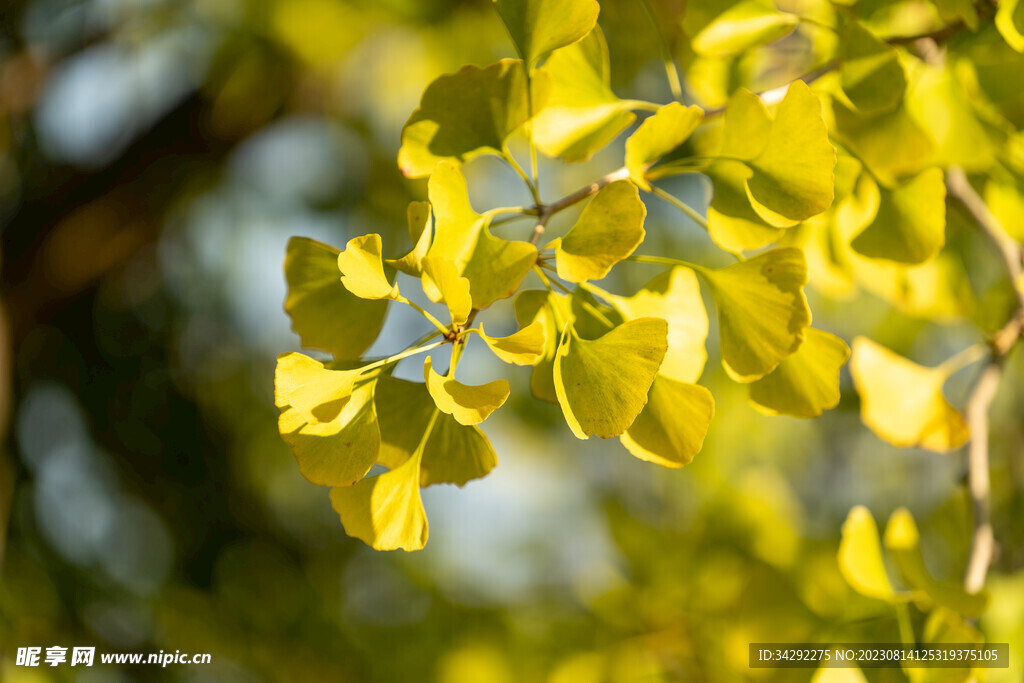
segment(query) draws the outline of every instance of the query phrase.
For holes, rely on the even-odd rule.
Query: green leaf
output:
[[[852,20],[846,29],[840,54],[840,78],[843,91],[859,112],[868,113],[892,110],[900,103],[906,89],[906,77],[895,49]]]
[[[967,427],[960,413],[948,403],[942,392],[942,387],[950,372],[944,367],[931,368],[920,366],[863,337],[857,337],[853,343],[851,372],[856,387],[861,397],[861,417],[864,423],[881,438],[899,447],[919,447],[938,452],[944,452],[957,448],[965,443],[968,437]]]
[[[347,290],[356,296],[365,299],[394,299],[400,296],[398,287],[389,282],[384,272],[381,256],[381,237],[377,234],[369,234],[354,238],[347,243],[346,249],[338,254],[337,264],[341,274],[341,281]]]
[[[645,235],[643,224],[646,214],[646,207],[640,199],[637,187],[629,180],[621,180],[609,184],[602,188],[585,207],[577,222],[564,237],[553,240],[550,245],[555,248],[558,277],[573,282],[604,278],[614,265],[630,255],[643,240]]]
[[[903,104],[891,111],[868,115],[863,115],[847,107],[837,100],[833,101],[833,111],[835,119],[835,132],[847,148],[864,163],[882,185],[895,186],[902,177],[919,173],[927,167],[935,150],[935,143],[914,118],[908,112],[905,99]]]
[[[953,20],[959,19],[972,31],[977,31],[979,26],[979,16],[972,0],[932,0],[938,9],[942,18],[952,23]]]
[[[761,248],[777,241],[785,234],[783,230],[768,224],[755,212],[746,193],[746,184],[753,172],[740,162],[721,160],[716,162],[703,172],[712,180],[713,194],[708,211],[708,228],[710,236],[719,247],[736,254]]]
[[[620,435],[632,424],[647,402],[647,396],[667,349],[668,325],[663,319],[644,318],[623,323],[595,341],[577,338],[568,328],[564,333],[555,357],[553,374],[556,394],[567,423],[576,437],[585,440],[592,434],[604,438]]]
[[[689,463],[701,449],[714,412],[714,401],[710,391],[700,385],[676,381],[660,374],[655,379],[650,389],[647,402],[643,409],[620,439],[629,452],[639,459],[670,467],[680,467]]]
[[[494,0],[497,10],[507,28],[519,54],[531,68],[538,60],[551,51],[578,42],[596,26],[600,6],[596,0]]]
[[[912,515],[906,508],[899,508],[890,516],[884,536],[884,544],[898,567],[907,586],[924,594],[915,596],[915,600],[924,611],[930,610],[934,604],[943,605],[965,616],[976,617],[984,611],[987,601],[987,594],[969,594],[957,583],[936,581],[927,569],[920,546],[919,534]]]
[[[646,169],[686,141],[697,127],[703,118],[704,112],[699,106],[686,107],[676,101],[660,108],[654,115],[646,119],[633,134],[627,139],[625,147],[625,165],[633,181],[644,190],[650,190],[650,186],[645,177]]]
[[[420,277],[422,273],[422,259],[427,255],[433,236],[433,225],[429,202],[414,201],[409,204],[407,211],[407,217],[409,234],[414,246],[407,254],[397,259],[386,259],[385,263],[413,277]]]
[[[292,329],[298,334],[303,346],[329,352],[337,359],[357,359],[376,339],[382,327],[389,302],[364,300],[352,295],[341,282],[338,266],[338,249],[306,238],[294,237],[289,240],[284,265],[288,291],[284,307],[291,320]]]
[[[536,398],[551,403],[558,403],[553,376],[553,365],[561,330],[556,321],[552,311],[553,301],[563,301],[563,305],[568,306],[568,300],[565,296],[540,290],[529,290],[520,293],[516,298],[514,304],[517,321],[521,328],[537,323],[541,326],[545,340],[542,354],[534,361],[530,379],[531,394]]]
[[[433,285],[440,292],[440,298],[448,307],[453,325],[458,326],[465,325],[473,307],[470,290],[470,284],[467,278],[459,276],[455,263],[451,259],[434,256],[428,256],[423,259],[422,265],[425,278],[429,278]]]
[[[461,487],[471,480],[486,476],[497,464],[497,457],[488,438],[477,426],[464,426],[448,415],[439,415],[426,447],[422,465],[421,486],[445,483],[454,484]]]
[[[347,534],[360,539],[377,550],[401,549],[411,551],[423,548],[428,538],[428,525],[419,490],[420,457],[413,457],[400,466],[382,474],[364,479],[353,486],[333,488],[330,493],[332,505],[339,516]]]
[[[515,333],[505,337],[492,337],[487,335],[481,323],[480,330],[480,336],[496,356],[504,362],[519,365],[533,365],[544,354],[545,342],[544,326],[541,321],[535,320]]]
[[[510,241],[494,237],[469,202],[465,179],[455,163],[443,162],[437,166],[428,184],[428,192],[435,214],[435,236],[427,256],[445,258],[453,260],[459,273],[469,281],[474,306],[479,309],[487,308],[496,300],[511,296],[536,262],[537,250],[533,245],[522,241]],[[433,300],[439,300],[441,294],[425,280],[425,291]]]
[[[548,156],[561,157],[569,161],[581,161],[587,159],[606,145],[635,120],[635,115],[631,112],[632,102],[620,100],[611,90],[609,61],[607,45],[600,29],[596,28],[579,42],[555,51],[538,71],[534,79],[534,102],[545,102],[544,106],[538,110],[531,123],[534,141],[539,149]]]
[[[870,512],[864,506],[857,506],[852,509],[843,525],[838,555],[839,569],[848,584],[861,594],[872,598],[889,601],[894,601],[898,599],[886,572],[883,560],[877,525]]]
[[[721,12],[693,36],[692,45],[694,51],[699,54],[715,56],[729,56],[743,52],[757,46],[777,40],[792,31],[798,23],[798,19],[795,15],[779,12],[769,0],[740,0]],[[712,8],[719,9],[721,4],[711,3]]]
[[[755,210],[767,223],[784,228],[793,223],[779,222],[778,215],[790,221],[800,221],[822,212],[828,208],[833,199],[836,152],[828,140],[828,131],[822,115],[821,103],[803,81],[795,81],[789,87],[785,96],[779,105],[764,148],[760,155],[748,162],[754,174],[747,180],[748,195]]]
[[[463,162],[481,154],[499,154],[510,134],[529,118],[526,74],[521,61],[504,59],[483,69],[470,65],[453,74],[443,75],[431,83],[424,92],[419,107],[412,114],[402,130],[402,144],[397,161],[403,173],[409,177],[423,177],[429,175],[440,160],[449,159]]]
[[[804,339],[806,327],[810,324],[811,316],[802,288],[807,282],[806,262],[802,251],[791,246],[772,250],[722,269],[699,271],[709,285],[718,309],[722,363],[729,375],[738,382],[750,382],[765,376],[777,367],[782,360],[798,349]]]
[[[784,414],[799,417],[818,417],[825,410],[834,408],[840,401],[839,372],[849,357],[851,351],[843,340],[827,332],[807,327],[805,339],[797,351],[783,360],[771,373],[750,385],[750,398],[756,409],[768,415]]]
[[[453,379],[443,377],[433,370],[430,357],[426,357],[424,367],[424,375],[427,389],[436,406],[442,412],[453,416],[460,425],[473,425],[481,423],[507,400],[510,390],[508,382],[503,379],[496,380],[484,385],[474,386],[463,384]]]
[[[658,374],[681,383],[695,383],[701,376],[707,357],[705,345],[709,328],[708,316],[701,296],[699,283],[695,274],[690,268],[676,267],[655,277],[631,297],[622,297],[601,292],[601,296],[619,310],[625,319],[630,320],[646,317],[662,318],[668,322],[668,348]]]
[[[942,171],[937,168],[931,168],[891,190],[885,188],[881,189],[879,206],[874,221],[852,240],[851,246],[858,252],[868,257],[885,259],[901,263],[916,264],[929,260],[941,250],[945,242],[945,204],[946,190]]]
[[[279,356],[275,376],[275,403],[280,410],[279,430],[295,456],[301,473],[312,483],[329,486],[349,486],[365,476],[376,459],[380,446],[380,437],[374,403],[375,379],[369,379],[356,386],[360,371],[337,371],[326,369],[321,363],[299,353],[288,353]]]

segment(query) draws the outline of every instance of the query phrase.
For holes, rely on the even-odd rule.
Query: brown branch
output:
[[[622,167],[602,177],[596,181],[550,204],[534,207],[539,217],[528,242],[536,245],[543,233],[550,218],[555,214],[595,194],[601,189],[610,183],[629,178],[629,173],[626,168]]]
[[[991,520],[989,456],[989,427],[988,414],[1002,378],[1004,361],[1024,331],[1024,277],[1022,273],[1022,247],[1008,235],[970,184],[961,168],[954,166],[948,169],[946,180],[948,195],[960,201],[998,251],[1014,286],[1018,304],[1011,318],[990,340],[991,352],[989,360],[971,391],[965,406],[965,413],[970,435],[968,450],[968,486],[974,512],[972,545],[964,582],[965,589],[971,593],[980,592],[984,586],[988,570],[994,560],[996,547]]]

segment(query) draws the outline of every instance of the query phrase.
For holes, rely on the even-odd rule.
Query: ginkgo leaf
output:
[[[843,91],[858,111],[865,113],[892,110],[898,105],[906,89],[906,77],[894,48],[876,37],[856,21],[851,21],[845,30],[840,57],[840,80]]]
[[[480,336],[496,356],[504,362],[519,365],[532,365],[544,354],[545,342],[544,324],[539,320],[535,320],[512,335],[501,337],[492,337],[486,334],[483,325],[480,326]]]
[[[969,594],[957,583],[936,580],[926,567],[920,545],[920,536],[912,515],[906,508],[899,508],[890,515],[884,536],[884,545],[895,562],[907,586],[923,594],[923,596],[915,595],[916,600],[923,610],[929,610],[935,604],[943,605],[965,616],[976,616],[984,611],[987,601],[987,594]]]
[[[909,113],[905,101],[893,110],[872,114],[862,114],[847,107],[838,99],[831,102],[836,125],[834,131],[846,148],[858,157],[881,184],[894,187],[903,177],[919,173],[928,166],[935,151],[935,142]]]
[[[566,296],[539,290],[527,290],[519,294],[514,301],[514,307],[518,324],[523,327],[536,323],[541,325],[545,339],[543,353],[535,360],[530,379],[531,394],[537,399],[552,403],[558,403],[553,376],[553,363],[561,331],[556,321],[549,302],[553,300],[567,300]]]
[[[377,234],[368,234],[351,239],[347,244],[345,250],[338,254],[337,263],[341,276],[341,281],[347,290],[356,296],[365,299],[395,299],[400,295],[397,285],[390,284],[384,272],[381,254],[381,237]]]
[[[414,246],[408,253],[397,259],[386,259],[385,263],[413,277],[420,277],[422,273],[422,259],[426,256],[433,238],[433,228],[430,203],[426,202],[414,201],[409,204],[407,211],[407,217],[409,234]]]
[[[584,161],[608,143],[635,120],[631,102],[621,100],[611,91],[608,49],[601,29],[597,27],[581,41],[555,51],[538,71],[534,79],[535,87],[534,101],[546,103],[536,113],[531,122],[534,141],[539,149],[548,156],[564,158],[569,161]]]
[[[600,9],[597,0],[494,0],[497,10],[509,32],[519,54],[530,67],[551,51],[579,41],[595,27]]]
[[[815,673],[811,680],[811,683],[868,683],[866,678],[859,668],[852,664],[846,663],[842,665],[831,666],[827,664],[823,664]]]
[[[329,486],[348,486],[362,478],[374,463],[380,447],[380,438],[374,404],[375,378],[366,379],[356,386],[360,371],[336,371],[327,369],[320,363],[299,353],[287,353],[279,356],[275,377],[275,402],[280,410],[279,430],[295,456],[301,473],[312,483]]]
[[[791,246],[772,250],[721,269],[698,271],[709,285],[718,310],[722,364],[731,377],[738,382],[751,382],[766,375],[777,367],[781,361],[799,348],[805,336],[805,329],[811,322],[810,312],[802,289],[807,281],[806,262],[802,251]]]
[[[557,272],[560,278],[573,282],[604,278],[614,265],[631,254],[643,240],[645,233],[643,225],[646,214],[646,207],[640,199],[637,187],[627,179],[608,184],[602,188],[585,207],[578,220],[566,235],[553,241],[550,245],[555,248]]]
[[[466,323],[473,306],[471,296],[469,279],[459,276],[455,263],[451,259],[434,256],[428,256],[423,259],[422,264],[424,276],[429,278],[440,293],[440,298],[448,307],[453,325],[461,326]]]
[[[740,53],[757,46],[777,40],[792,31],[798,23],[798,18],[794,15],[778,11],[769,0],[739,0],[721,12],[721,4],[710,4],[717,10],[717,16],[693,36],[692,45],[694,51],[701,55],[726,56]]]
[[[593,434],[603,438],[620,435],[632,424],[647,402],[647,396],[667,349],[668,324],[662,319],[643,318],[623,323],[595,341],[577,338],[567,328],[556,352],[553,371],[556,394],[567,423],[576,437],[584,440]]]
[[[676,381],[660,374],[655,379],[649,391],[647,404],[620,439],[629,452],[638,458],[668,467],[680,467],[691,462],[695,454],[700,451],[714,412],[714,401],[710,391],[699,385]]]
[[[402,130],[402,144],[398,157],[398,165],[407,177],[421,177],[429,175],[441,159],[452,159],[462,162],[484,153],[500,153],[508,136],[529,118],[526,72],[521,61],[504,59],[483,69],[469,65],[452,74],[443,75],[431,83],[423,93],[419,108],[414,111]]]
[[[979,18],[978,11],[971,0],[932,0],[938,9],[944,20],[948,18],[952,24],[952,20],[959,19],[972,31],[978,30]]]
[[[520,283],[536,262],[537,248],[528,242],[504,240],[491,235],[483,220],[470,206],[465,179],[457,165],[451,162],[444,162],[437,165],[428,183],[428,192],[435,216],[435,236],[427,256],[451,259],[455,264],[459,273],[469,281],[474,306],[479,309],[487,308],[496,300],[510,296],[518,289]],[[424,281],[426,294],[439,301],[440,294],[429,280]]]
[[[879,205],[874,221],[852,240],[851,246],[858,252],[868,257],[885,259],[901,263],[916,264],[929,260],[941,250],[945,242],[945,201],[946,191],[942,169],[930,168],[893,189],[881,188]]]
[[[838,561],[840,572],[850,586],[863,595],[881,600],[892,601],[897,599],[897,594],[890,581],[885,569],[877,525],[869,510],[862,506],[855,506],[849,513],[842,527],[841,539],[838,552]]]
[[[772,125],[772,118],[762,100],[755,94],[744,88],[738,88],[730,97],[723,115],[722,145],[720,156],[731,159],[747,161],[758,157],[764,150]]]
[[[668,348],[659,371],[659,375],[680,382],[692,383],[700,378],[707,358],[706,343],[709,327],[708,316],[701,296],[699,283],[692,269],[681,267],[676,267],[655,277],[631,297],[622,297],[601,292],[601,296],[618,309],[626,320],[648,317],[662,318],[668,322]]]
[[[351,294],[340,281],[337,249],[307,238],[293,237],[288,243],[284,266],[288,292],[284,307],[291,319],[291,327],[299,336],[303,346],[327,351],[340,360],[357,358],[373,343],[382,328],[388,305],[387,301],[364,300]]]
[[[1024,52],[1024,3],[1019,0],[1005,0],[1000,2],[995,17],[995,25],[1009,46],[1018,52]]]
[[[646,119],[633,134],[627,139],[625,147],[625,165],[633,181],[643,189],[650,190],[650,186],[645,177],[646,168],[657,161],[687,140],[703,119],[703,110],[696,105],[687,107],[677,102],[673,102],[660,108],[654,115]]]
[[[465,485],[468,481],[485,476],[497,465],[497,457],[487,436],[476,426],[463,426],[453,416],[442,414],[438,418],[426,445],[422,465],[420,482],[422,486],[445,483],[454,484],[460,487]]]
[[[363,479],[353,486],[333,488],[330,493],[332,505],[339,516],[347,534],[363,541],[377,550],[388,550],[399,549],[410,551],[423,548],[428,538],[428,524],[420,493],[420,457],[413,457],[400,466],[380,475]]]
[[[962,416],[943,396],[942,387],[948,376],[948,370],[942,367],[932,368],[920,366],[864,337],[854,339],[851,370],[855,385],[861,397],[861,417],[864,423],[881,438],[899,447],[919,447],[938,452],[944,452],[960,447],[968,439],[968,430]]]
[[[573,319],[573,330],[576,336],[589,340],[597,339],[625,321],[619,310],[594,296],[591,290],[598,291],[596,287],[577,287],[569,297],[569,314],[562,319]]]
[[[429,356],[424,363],[424,375],[427,389],[435,404],[443,413],[451,415],[462,425],[474,425],[484,421],[495,410],[505,403],[511,391],[507,380],[499,379],[484,385],[475,386],[463,384],[453,379],[443,377],[433,370]]]
[[[713,194],[707,216],[709,234],[718,246],[737,255],[743,251],[759,249],[778,240],[785,234],[783,229],[769,225],[755,211],[746,193],[746,184],[753,172],[740,162],[719,160],[704,171],[712,182]]]
[[[788,226],[775,217],[780,216],[789,221],[800,221],[822,212],[832,203],[834,190],[834,170],[837,158],[835,150],[829,141],[820,101],[802,81],[794,81],[789,87],[776,112],[765,146],[760,155],[747,162],[754,173],[747,181],[748,194],[756,211],[765,221],[778,227]]]
[[[840,400],[839,372],[849,357],[851,351],[843,340],[827,332],[807,327],[804,341],[796,352],[787,357],[769,374],[750,385],[750,400],[758,410],[769,415],[783,414],[799,417],[818,417],[825,410],[834,408]]]

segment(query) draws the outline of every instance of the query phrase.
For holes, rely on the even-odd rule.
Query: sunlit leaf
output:
[[[516,298],[514,304],[517,321],[521,328],[536,323],[541,325],[545,339],[543,353],[535,360],[530,379],[530,392],[535,398],[552,403],[558,402],[553,379],[553,363],[561,332],[551,309],[551,301],[563,300],[568,308],[567,297],[561,295],[540,290],[530,290],[520,293]]]
[[[637,187],[629,180],[620,180],[603,187],[586,206],[572,229],[562,238],[555,239],[551,244],[555,249],[558,276],[573,283],[605,277],[614,265],[631,254],[644,239],[645,233],[643,225],[647,208],[639,198]]]
[[[879,207],[874,221],[852,241],[851,246],[865,256],[912,264],[922,263],[936,255],[945,243],[945,200],[946,192],[942,170],[936,168],[927,170],[892,190],[882,188]]]
[[[289,444],[303,476],[315,484],[331,486],[348,486],[363,478],[376,459],[381,445],[374,403],[375,378],[365,379],[356,386],[360,371],[336,371],[327,369],[320,363],[297,352],[279,356],[275,377],[275,403],[280,410],[279,429],[285,441]]]
[[[451,259],[434,256],[424,257],[422,264],[424,275],[429,278],[440,294],[440,298],[448,307],[453,325],[460,326],[465,324],[473,307],[471,296],[469,279],[459,276],[455,263]]]
[[[520,56],[531,66],[538,60],[553,50],[575,43],[585,36],[595,27],[600,7],[596,0],[495,0],[497,10],[506,26]]]
[[[947,402],[941,389],[948,376],[948,370],[942,367],[930,368],[918,365],[863,337],[859,337],[853,341],[851,372],[861,399],[861,415],[863,422],[881,438],[899,447],[919,447],[939,452],[944,452],[961,446],[968,437],[967,427],[960,413]]]
[[[426,255],[433,238],[433,224],[430,203],[415,201],[409,204],[407,211],[407,217],[409,234],[414,246],[407,254],[397,259],[387,259],[385,263],[413,277],[419,277],[422,273],[422,260]]]
[[[596,28],[582,40],[553,52],[535,78],[534,102],[546,102],[531,122],[534,140],[540,150],[550,157],[562,157],[570,161],[583,161],[606,145],[635,119],[630,102],[621,100],[611,91],[607,45],[600,28]]]
[[[701,449],[714,412],[714,401],[710,391],[699,385],[676,381],[660,374],[655,379],[649,392],[647,404],[620,439],[629,452],[638,458],[668,467],[680,467],[689,463]]]
[[[486,334],[482,324],[480,328],[480,336],[496,356],[504,362],[519,365],[532,365],[544,354],[545,342],[544,324],[539,320],[535,320],[512,335],[501,337],[492,337]]]
[[[978,30],[979,24],[979,18],[977,9],[972,0],[932,0],[939,10],[942,17],[951,20],[960,19],[972,31]]]
[[[1012,177],[998,176],[993,175],[985,185],[984,195],[985,203],[1003,228],[1017,241],[1024,241],[1024,179],[1018,180]]]
[[[294,237],[289,240],[284,266],[289,291],[283,307],[291,319],[292,328],[300,337],[303,346],[327,351],[339,359],[351,359],[359,357],[373,342],[381,330],[389,302],[365,300],[352,295],[341,282],[338,266],[338,249],[306,238]]]
[[[840,400],[839,371],[850,356],[850,349],[843,340],[827,332],[807,327],[805,339],[796,352],[787,357],[769,374],[750,385],[750,399],[758,410],[770,415],[782,414],[800,417],[818,417],[825,410],[834,408]]]
[[[854,665],[850,664],[846,664],[842,666],[831,666],[825,664],[815,672],[810,683],[868,683],[861,670]]]
[[[402,131],[402,144],[398,158],[399,167],[407,177],[421,177],[429,175],[440,160],[447,159],[465,161],[484,153],[500,153],[508,136],[530,117],[525,72],[521,61],[506,59],[482,69],[475,66],[465,66],[456,73],[443,75],[431,83],[424,92],[419,107],[412,114]]]
[[[772,118],[761,99],[755,94],[744,88],[738,88],[731,96],[725,108],[722,135],[722,147],[720,155],[727,158],[747,161],[758,157],[764,150],[772,125]]]
[[[895,49],[872,34],[855,21],[851,21],[846,30],[842,44],[840,75],[843,91],[858,111],[865,113],[893,110],[900,101],[906,89],[906,78]]]
[[[1018,52],[1024,52],[1024,3],[1019,0],[1003,0],[999,5],[995,18],[996,27],[1011,48]]]
[[[345,250],[339,253],[337,260],[341,281],[347,290],[356,296],[365,299],[393,299],[399,296],[398,286],[390,284],[384,272],[381,254],[381,239],[379,234],[368,234],[351,239],[347,244]]]
[[[646,119],[633,134],[627,139],[625,147],[625,164],[633,181],[643,189],[650,190],[650,186],[645,177],[646,168],[679,146],[688,139],[703,118],[703,110],[695,105],[687,107],[675,102],[662,107],[652,116]]]
[[[486,476],[497,464],[497,457],[487,436],[476,426],[465,426],[458,423],[452,416],[441,414],[438,418],[425,449],[420,482],[422,486],[445,483],[454,484],[461,487],[471,480]]]
[[[554,383],[557,396],[567,423],[578,438],[585,439],[592,435],[607,438],[621,434],[632,424],[647,402],[647,396],[667,349],[668,324],[662,319],[643,318],[623,323],[595,341],[575,337],[568,329],[564,334],[556,354],[554,364]]]
[[[709,3],[720,13],[693,36],[692,46],[695,52],[706,55],[726,56],[740,53],[760,45],[774,41],[792,31],[798,22],[798,18],[791,14],[779,12],[769,0],[741,0],[730,5],[727,9],[721,11],[722,4]]]
[[[512,295],[536,261],[537,251],[533,245],[523,241],[510,241],[494,237],[470,205],[465,179],[457,165],[450,162],[443,162],[437,166],[428,183],[428,192],[435,216],[435,236],[427,256],[451,259],[455,264],[459,273],[469,281],[474,306],[479,309],[487,308],[495,301]],[[435,300],[440,300],[440,293],[428,278],[424,282],[426,294]]]
[[[721,269],[699,272],[709,285],[718,310],[722,363],[729,374],[735,381],[750,382],[769,374],[785,358],[799,348],[812,318],[802,289],[808,280],[804,254],[798,249],[788,247],[771,250],[756,257]]]
[[[840,571],[847,582],[858,592],[868,597],[890,601],[897,599],[897,595],[888,577],[884,564],[877,525],[871,513],[864,506],[855,506],[849,513],[843,525],[838,557]]]
[[[659,371],[659,375],[680,382],[693,383],[700,378],[707,358],[706,345],[709,323],[697,278],[691,268],[675,267],[655,277],[631,297],[624,297],[601,293],[627,320],[648,317],[662,318],[668,322],[668,348]]]
[[[718,246],[733,253],[759,249],[779,240],[784,234],[784,230],[769,225],[755,211],[746,193],[746,184],[753,172],[740,162],[720,160],[711,165],[704,173],[712,180],[713,194],[707,217],[709,233]]]
[[[626,321],[618,309],[595,297],[594,292],[600,292],[597,287],[577,287],[569,297],[570,311],[570,316],[573,321],[573,328],[576,336],[589,340],[593,340],[603,336],[613,328]]]
[[[474,425],[484,421],[495,410],[505,403],[510,393],[509,383],[503,379],[495,380],[487,384],[475,386],[463,384],[453,379],[443,377],[433,370],[429,356],[424,363],[424,375],[427,389],[435,404],[441,412],[451,415],[462,425]]]
[[[382,474],[364,479],[353,486],[333,488],[330,493],[332,505],[339,516],[347,534],[360,539],[377,550],[402,549],[408,551],[424,548],[428,535],[428,523],[420,495],[420,455],[409,459],[402,465]]]
[[[920,173],[929,165],[935,150],[935,142],[908,112],[905,102],[892,111],[864,115],[848,108],[836,99],[833,103],[833,111],[836,123],[834,132],[849,150],[857,156],[883,185],[894,186],[904,177]]]
[[[908,587],[921,592],[923,596],[915,595],[916,600],[923,610],[928,610],[935,604],[943,605],[965,616],[976,616],[983,612],[987,602],[987,596],[983,594],[968,594],[959,583],[935,580],[926,567],[920,545],[919,534],[912,515],[906,508],[899,508],[890,516],[884,536],[884,544],[890,555],[894,560]]]

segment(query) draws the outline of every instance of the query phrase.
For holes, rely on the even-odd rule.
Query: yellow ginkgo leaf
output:
[[[422,262],[424,276],[430,279],[439,291],[441,300],[445,303],[449,310],[452,322],[456,326],[461,326],[465,324],[472,309],[472,301],[470,291],[470,284],[467,278],[459,276],[454,262],[450,259],[433,256],[427,256]]]
[[[596,24],[600,8],[597,0],[494,0],[497,10],[507,28],[520,55],[530,68],[542,57],[555,49],[574,43],[589,33]]]
[[[764,376],[776,368],[781,361],[799,348],[812,317],[802,289],[808,280],[804,253],[796,248],[787,247],[772,250],[721,269],[697,271],[709,285],[718,310],[722,364],[733,379],[740,382],[751,382]]]
[[[484,385],[473,386],[463,384],[453,379],[443,377],[433,370],[430,357],[425,359],[424,372],[427,389],[438,409],[447,414],[452,415],[460,425],[474,425],[484,421],[495,410],[505,403],[511,391],[507,380],[499,379]]]
[[[842,532],[838,555],[839,570],[850,586],[863,595],[882,600],[892,601],[897,599],[897,595],[889,579],[885,569],[877,525],[869,510],[862,506],[855,506],[850,512],[842,527]]]
[[[360,371],[336,371],[327,369],[319,362],[298,353],[287,353],[279,356],[275,377],[275,402],[280,410],[279,430],[295,456],[301,473],[314,484],[333,486],[348,486],[362,478],[374,463],[380,447],[380,436],[374,404],[375,378],[365,378],[356,386]]]
[[[341,273],[341,281],[352,294],[364,299],[396,299],[399,295],[398,286],[390,284],[383,270],[381,237],[377,234],[368,234],[351,239],[347,244],[345,250],[338,254],[338,266]]]
[[[551,244],[555,249],[558,276],[573,283],[605,277],[614,265],[631,254],[643,240],[645,233],[643,225],[646,214],[646,207],[640,199],[637,187],[629,180],[620,180],[603,187],[584,209],[573,228],[564,237],[553,240]]]
[[[713,193],[707,216],[709,233],[715,243],[725,250],[738,254],[745,251],[759,249],[779,240],[785,233],[784,229],[770,225],[755,211],[747,194],[746,183],[753,173],[745,164],[729,160],[719,160],[710,165],[705,171],[712,183]]]
[[[576,437],[584,440],[592,435],[608,438],[622,434],[632,424],[647,402],[647,396],[667,349],[668,324],[663,319],[642,318],[621,324],[598,339],[588,340],[576,337],[567,326],[555,356],[553,374],[555,391],[567,423]]]
[[[433,238],[433,224],[430,205],[428,202],[414,201],[409,204],[407,211],[408,231],[414,246],[407,254],[397,259],[387,259],[385,263],[413,277],[419,277],[422,272],[421,261],[427,253]]]
[[[793,30],[799,22],[797,16],[779,11],[770,0],[740,0],[736,2],[710,2],[694,3],[696,12],[709,7],[715,10],[714,17],[697,30],[693,20],[688,19],[684,25],[693,38],[692,46],[695,52],[702,55],[725,56],[733,55],[780,38]]]
[[[517,321],[521,328],[537,322],[541,325],[545,341],[543,353],[534,361],[530,379],[531,394],[537,399],[552,403],[558,402],[553,380],[553,364],[561,332],[553,311],[556,307],[568,310],[569,304],[568,296],[541,290],[528,290],[520,293],[516,298],[514,304]]]
[[[797,351],[784,359],[771,373],[750,385],[750,400],[758,410],[769,415],[783,414],[799,417],[818,417],[825,410],[834,408],[840,400],[839,372],[849,357],[851,351],[843,340],[827,332],[807,327],[805,339]]]
[[[420,494],[420,455],[416,455],[400,466],[380,475],[367,478],[350,487],[337,487],[331,490],[330,496],[333,508],[338,513],[347,534],[363,541],[377,550],[402,549],[408,551],[424,548],[428,535],[428,524]]]
[[[544,327],[541,321],[535,320],[512,335],[501,337],[492,337],[486,334],[482,324],[480,328],[480,336],[496,356],[504,362],[519,365],[533,365],[544,354],[545,340]]]
[[[646,119],[626,142],[625,149],[625,164],[633,181],[643,189],[650,190],[650,186],[645,177],[646,168],[685,142],[703,119],[703,110],[695,105],[687,107],[675,101],[660,108],[654,115]]]
[[[865,256],[908,264],[919,264],[931,259],[940,251],[945,243],[946,216],[945,205],[946,190],[942,171],[937,168],[931,168],[891,189],[883,188],[880,193],[879,205],[874,220],[852,240],[851,247]]]
[[[842,666],[836,665],[834,666],[824,665],[816,671],[810,683],[867,683],[867,680],[859,668],[854,665],[848,663]]]
[[[714,412],[714,401],[710,392],[703,386],[673,380],[659,374],[655,379],[649,392],[647,403],[626,432],[620,439],[629,452],[638,458],[668,467],[680,467],[689,463],[701,448]]]
[[[942,388],[950,372],[942,367],[932,368],[921,366],[863,337],[854,339],[851,371],[855,385],[861,397],[861,417],[864,423],[881,438],[899,447],[919,447],[938,452],[944,452],[960,447],[968,439],[968,429],[961,414],[943,397]]]

